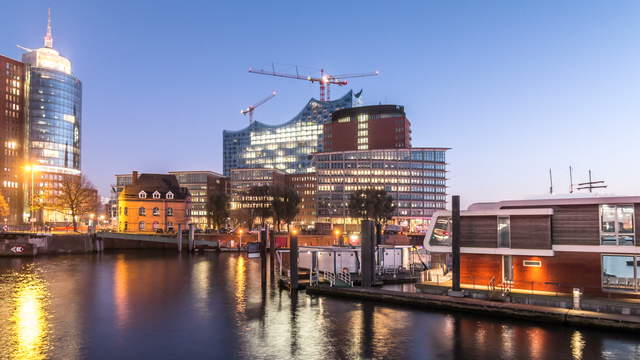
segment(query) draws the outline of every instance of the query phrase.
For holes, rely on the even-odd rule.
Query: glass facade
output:
[[[395,208],[394,218],[398,224],[420,231],[425,231],[426,223],[435,211],[446,207],[446,175],[445,148],[413,148],[411,149],[377,150],[365,150],[314,154],[313,159],[318,181],[316,198],[318,216],[333,222],[331,218],[342,218],[345,223],[349,222],[347,206],[351,193],[363,189],[377,189],[384,190],[393,197]],[[410,224],[412,219],[419,220]]]
[[[82,89],[81,82],[73,76],[59,71],[42,68],[31,67],[30,71],[28,112],[30,162],[41,167],[44,171],[61,172],[70,172],[64,170],[80,170],[81,165],[80,148],[81,143],[82,99]]]
[[[292,120],[280,125],[268,125],[255,121],[246,128],[238,131],[224,130],[223,135],[223,159],[224,175],[229,176],[231,169],[242,168],[259,168],[276,169],[289,174],[294,174],[313,172],[314,170],[309,154],[322,151],[323,145],[323,124],[330,121],[332,111],[353,106],[353,92],[349,91],[346,95],[339,99],[330,101],[319,101],[312,98],[303,109]]]

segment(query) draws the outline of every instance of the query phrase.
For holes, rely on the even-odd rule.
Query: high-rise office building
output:
[[[256,121],[244,129],[236,131],[224,130],[223,135],[223,161],[224,175],[229,176],[232,169],[241,168],[263,168],[280,170],[288,174],[294,174],[305,173],[314,171],[309,154],[323,151],[323,125],[331,120],[331,112],[340,109],[353,107],[354,98],[360,97],[360,93],[355,95],[350,91],[340,99],[329,101],[320,101],[312,98],[302,110],[292,119],[285,123],[278,125],[269,125]]]
[[[214,225],[207,214],[211,197],[215,192],[226,193],[228,183],[227,178],[218,173],[210,171],[177,171],[168,173],[175,176],[180,186],[189,190],[191,197],[191,209],[189,222],[194,224],[200,229],[210,228]]]
[[[411,136],[410,123],[404,112],[404,106],[394,105],[375,105],[347,108],[335,111],[331,117],[331,121],[324,125],[324,152],[403,148],[411,148]]]
[[[80,175],[81,161],[82,86],[80,80],[72,75],[71,62],[54,49],[51,25],[51,13],[49,19],[44,40],[44,47],[27,51],[22,57],[22,62],[28,65],[27,75],[28,79],[27,115],[28,139],[28,162],[32,173],[33,185],[29,192],[28,203],[39,203],[38,210],[35,215],[39,222],[58,222],[69,221],[68,216],[51,209],[50,202],[57,192],[64,175]],[[35,216],[30,216],[32,222]]]
[[[348,206],[350,195],[357,190],[373,189],[386,191],[392,198],[395,206],[392,222],[413,231],[425,231],[433,212],[446,208],[446,162],[445,155],[448,148],[411,148],[409,149],[361,150],[313,154],[313,158],[317,173],[317,190],[316,195],[318,222],[330,222],[336,225],[344,225],[345,229],[357,231],[359,227],[359,219],[350,218]]]
[[[25,96],[26,66],[21,62],[0,56],[0,144],[1,148],[0,153],[0,193],[6,201],[9,207],[9,214],[0,219],[1,224],[15,224],[22,222],[23,204],[23,186],[25,177],[23,173],[23,166],[26,147],[25,128]]]

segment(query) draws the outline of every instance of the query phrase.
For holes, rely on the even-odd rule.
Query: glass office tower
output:
[[[51,13],[49,19],[43,47],[36,49],[22,48],[28,51],[22,55],[22,62],[28,65],[27,76],[27,113],[28,167],[32,173],[27,203],[31,204],[25,213],[25,220],[40,223],[53,223],[70,221],[67,215],[53,209],[52,200],[61,184],[64,175],[80,175],[81,163],[82,86],[80,81],[72,75],[70,60],[62,56],[54,49],[51,28]]]
[[[229,177],[231,169],[242,168],[259,168],[276,169],[289,174],[305,173],[314,171],[309,154],[322,151],[323,145],[323,125],[331,120],[331,113],[336,110],[353,106],[354,97],[359,97],[360,93],[355,95],[350,91],[340,99],[329,101],[320,101],[312,98],[294,118],[287,122],[279,125],[269,125],[256,121],[244,129],[236,131],[224,130],[223,135],[223,161],[224,175]]]

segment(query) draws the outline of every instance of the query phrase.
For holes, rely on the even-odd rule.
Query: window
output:
[[[511,246],[510,241],[510,218],[507,216],[498,216],[498,223],[497,227],[498,231],[498,247],[503,248],[508,248]]]
[[[640,261],[640,257],[636,256],[620,255],[602,255],[602,288],[607,289],[625,291],[632,291],[636,292],[640,290],[640,284],[638,270],[638,266]]]
[[[139,216],[145,216],[146,214],[146,209],[144,207],[140,207],[139,210]]]
[[[154,199],[160,199],[161,195],[158,191],[155,191],[152,196],[153,196]]]
[[[508,255],[504,255],[506,256],[502,256],[503,274],[503,282],[513,282],[513,269],[512,256]]]
[[[141,230],[141,231],[145,229],[145,225],[144,221],[140,221],[139,224],[139,230]]]
[[[128,207],[125,207],[124,210],[124,214],[125,216],[128,215]]]
[[[128,230],[128,222],[124,222],[124,229],[125,231]]]
[[[144,191],[140,191],[138,195],[139,197],[139,198],[143,199],[147,198],[147,193]]]
[[[540,267],[542,266],[541,261],[537,260],[524,260],[523,262],[523,266],[528,267]]]
[[[169,222],[168,220],[167,225],[168,230],[172,230],[173,228],[173,224],[170,220]]]
[[[168,193],[167,191],[166,198],[169,199],[174,199],[174,195],[170,190]]]
[[[166,212],[167,216],[173,216],[173,208],[169,207]]]
[[[155,230],[159,229],[159,223],[156,221],[154,221],[152,225],[153,230]]]
[[[153,211],[153,216],[158,216],[160,215],[160,211],[158,207],[154,207],[152,211]]]
[[[634,209],[633,205],[600,205],[600,227],[601,245],[627,245],[631,246],[635,245],[635,238]]]

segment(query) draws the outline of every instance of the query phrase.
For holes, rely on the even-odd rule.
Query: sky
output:
[[[281,71],[295,70],[290,64],[298,65],[301,72],[317,73],[321,67],[334,74],[380,71],[379,77],[353,79],[346,88],[331,87],[333,99],[352,89],[363,89],[364,105],[383,103],[403,105],[412,125],[413,146],[448,147],[449,193],[461,195],[463,207],[473,202],[525,198],[549,192],[549,169],[553,169],[554,189],[561,194],[569,190],[569,166],[574,166],[574,182],[586,181],[588,169],[608,184],[606,194],[639,195],[640,167],[635,166],[640,149],[640,2],[636,1],[321,1],[124,1],[29,0],[0,2],[0,54],[19,59],[22,52],[15,46],[40,47],[45,32],[47,8],[52,7],[54,47],[72,60],[74,74],[83,81],[82,169],[105,197],[117,173],[207,170],[222,172],[222,131],[243,129],[249,122],[238,112],[276,90],[279,95],[255,111],[254,119],[273,125],[289,120],[313,97],[319,97],[318,86],[307,82],[250,74],[246,70],[277,65]]]

